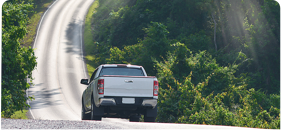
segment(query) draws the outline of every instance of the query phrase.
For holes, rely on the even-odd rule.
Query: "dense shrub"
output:
[[[26,100],[32,97],[25,97],[25,90],[29,88],[29,84],[28,84],[26,79],[27,77],[31,79],[31,71],[35,68],[36,64],[36,58],[34,55],[33,49],[29,47],[29,48],[25,47],[21,47],[20,40],[27,34],[26,25],[27,23],[29,10],[33,9],[32,8],[32,4],[26,3],[21,2],[17,0],[11,0],[4,3],[2,9],[2,70],[1,95],[1,117],[9,117],[16,111],[21,110],[30,105],[26,105]]]
[[[169,55],[167,60],[163,62],[159,62],[155,60],[158,72],[157,75],[161,88],[160,87],[158,115],[157,120],[161,122],[171,122],[190,123],[201,124],[224,125],[266,128],[280,128],[280,111],[280,106],[279,108],[280,101],[270,99],[277,95],[270,95],[270,97],[262,92],[253,89],[247,90],[247,85],[242,75],[237,77],[234,74],[238,66],[235,64],[227,67],[219,66],[211,56],[204,51],[196,54],[195,55],[186,53],[187,54],[181,65],[185,65],[186,69],[180,71],[183,73],[190,73],[182,78],[176,78],[177,74],[173,70],[179,63],[175,54],[181,52],[177,49],[175,53]],[[182,44],[178,44],[177,48],[184,48]],[[199,80],[197,81],[195,86],[193,79]],[[218,84],[224,87],[217,88]],[[195,73],[200,73],[201,77],[197,75]],[[200,67],[202,69],[198,69],[196,66]],[[203,70],[209,70],[207,71],[201,71]]]
[[[204,124],[229,125],[247,127],[270,128],[280,128],[280,30],[280,25],[279,21],[280,13],[280,8],[277,2],[270,0],[250,0],[246,1],[212,0],[199,0],[195,1],[189,0],[184,1],[180,0],[145,0],[115,1],[103,0],[93,17],[92,27],[93,29],[93,40],[96,41],[96,50],[90,53],[96,58],[92,62],[95,67],[102,63],[122,63],[143,65],[149,75],[156,75],[160,83],[158,109],[158,115],[157,120],[160,122],[174,122]]]

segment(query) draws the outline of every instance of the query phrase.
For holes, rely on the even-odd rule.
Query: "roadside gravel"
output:
[[[103,118],[102,121],[84,121],[76,120],[78,121],[64,120],[51,120],[29,119],[8,119],[2,118],[1,121],[1,129],[160,129],[158,130],[167,129],[171,129],[169,130],[178,129],[199,130],[203,129],[214,130],[258,130],[257,128],[253,128],[239,127],[231,126],[209,125],[192,124],[170,123],[160,123],[154,122],[156,123],[132,122],[127,121],[129,120],[121,119]]]
[[[78,121],[60,120],[47,120],[21,119],[9,119],[1,118],[1,129],[123,129],[117,126],[113,126],[103,123],[99,121]]]

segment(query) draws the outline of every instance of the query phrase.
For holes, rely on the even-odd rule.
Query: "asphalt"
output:
[[[81,98],[83,90],[88,86],[80,85],[80,79],[84,78],[88,78],[83,55],[83,35],[84,19],[90,6],[94,0],[56,0],[43,15],[40,23],[38,26],[38,32],[34,44],[35,54],[37,58],[37,67],[33,72],[34,79],[33,84],[27,92],[28,96],[34,96],[35,100],[29,102],[31,107],[29,116],[32,119],[64,120],[80,120],[81,106]]]

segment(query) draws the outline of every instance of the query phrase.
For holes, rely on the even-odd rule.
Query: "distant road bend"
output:
[[[81,121],[81,98],[83,90],[88,86],[80,84],[80,80],[83,78],[88,78],[87,71],[83,58],[83,27],[85,15],[87,14],[88,9],[95,0],[56,0],[49,8],[42,17],[42,19],[38,27],[38,32],[34,43],[35,53],[38,62],[37,67],[33,72],[33,76],[35,79],[27,94],[35,96],[35,100],[29,102],[31,107],[30,111],[32,119],[51,120],[74,120]],[[118,126],[118,128],[145,128],[160,129],[164,128],[173,129],[181,128],[192,129],[219,129],[223,128],[232,129],[237,129],[237,127],[206,126],[202,125],[179,124],[151,123],[137,123],[129,122],[125,119],[117,119],[103,118],[100,123],[113,126]],[[240,128],[244,130],[248,128]]]
[[[80,80],[87,77],[85,65],[83,59],[82,45],[83,33],[82,29],[85,16],[87,14],[87,10],[94,0],[58,0],[53,3],[42,17],[38,30],[37,36],[35,40],[34,46],[38,64],[36,69],[33,72],[33,77],[35,77],[34,84],[28,91],[28,95],[34,95],[35,100],[30,102],[31,108],[31,114],[34,119],[65,120],[80,120],[81,104],[81,95],[86,86],[80,84]]]

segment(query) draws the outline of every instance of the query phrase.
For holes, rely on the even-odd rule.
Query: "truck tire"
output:
[[[129,121],[132,122],[139,122],[140,120],[140,116],[136,115],[132,116],[130,116]]]
[[[157,116],[157,106],[156,104],[155,108],[146,110],[146,112],[144,116],[144,122],[155,122],[155,120]]]
[[[85,111],[83,100],[82,99],[82,104],[81,115],[81,119],[84,120],[90,120],[91,118],[91,117],[90,113],[86,114]]]
[[[94,103],[92,101],[91,106],[91,120],[101,121],[101,116],[97,116],[93,113],[95,113],[95,109],[96,107]]]
[[[155,122],[156,117],[145,117],[144,115],[144,122]]]

